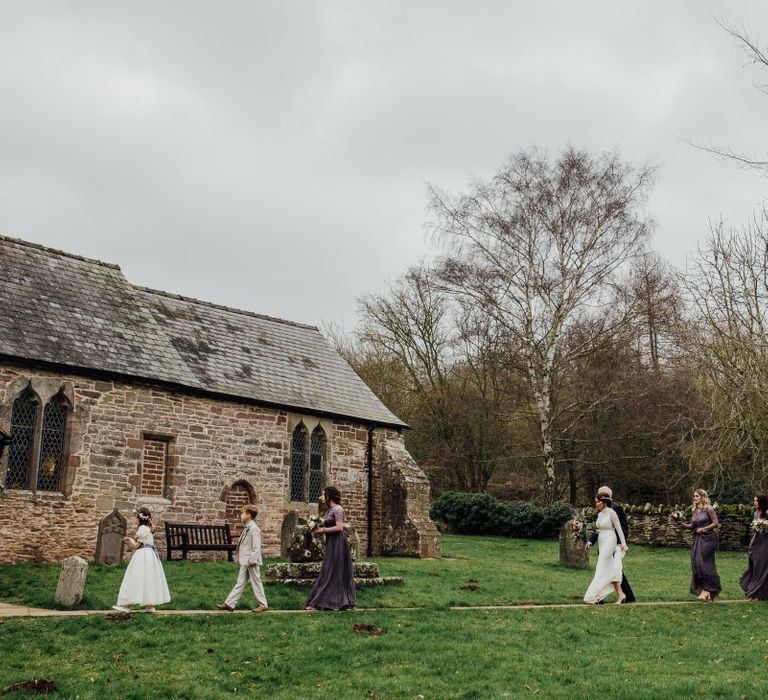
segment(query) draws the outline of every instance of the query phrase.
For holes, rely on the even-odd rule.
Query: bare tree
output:
[[[709,418],[693,432],[693,454],[699,464],[722,475],[741,465],[757,482],[768,478],[768,310],[768,212],[764,211],[740,230],[725,230],[722,223],[713,225],[709,239],[693,261],[693,268],[684,281],[692,307],[695,332],[689,335],[689,347],[707,382],[710,405]]]
[[[509,445],[506,403],[511,393],[506,383],[508,374],[503,367],[506,358],[493,325],[480,310],[459,304],[436,285],[434,271],[424,267],[409,270],[382,294],[369,295],[359,300],[361,322],[354,336],[350,337],[333,328],[326,330],[339,351],[378,394],[415,429],[408,435],[409,448],[425,469],[437,491],[447,488],[479,492],[486,488],[495,471],[509,459]]]
[[[762,48],[747,32],[744,28],[738,28],[724,19],[717,19],[718,25],[732,37],[743,52],[749,64],[755,65],[763,69],[768,69],[768,48]],[[768,176],[768,158],[748,154],[742,151],[737,151],[732,148],[713,145],[707,146],[693,144],[697,147],[721,157],[729,159],[734,161],[744,168],[756,170]],[[768,95],[768,83],[755,83],[756,88]]]
[[[657,255],[649,252],[638,258],[631,272],[629,282],[629,292],[637,312],[637,327],[638,349],[641,355],[647,355],[650,365],[658,372],[664,355],[668,356],[673,352],[682,317],[683,305],[679,282],[675,273],[665,261]]]
[[[534,399],[540,433],[545,502],[553,502],[557,496],[555,447],[553,441],[553,406],[564,364],[600,345],[600,338],[617,332],[628,322],[629,310],[616,303],[614,281],[645,243],[651,224],[641,211],[654,176],[651,167],[633,168],[611,153],[598,156],[568,146],[555,161],[540,151],[521,151],[513,155],[490,182],[474,181],[466,194],[452,196],[431,188],[435,235],[445,243],[447,255],[440,262],[439,275],[447,291],[483,309],[509,341]],[[581,345],[566,347],[563,338],[570,324],[582,317],[590,317],[590,332]]]

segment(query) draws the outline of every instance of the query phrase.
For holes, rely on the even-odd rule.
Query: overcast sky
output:
[[[214,1],[0,0],[0,233],[118,263],[131,282],[313,324],[332,321],[351,329],[356,319],[355,297],[378,290],[431,251],[424,232],[427,181],[447,190],[461,190],[472,177],[491,177],[511,151],[538,145],[556,152],[568,143],[598,151],[617,149],[627,161],[657,163],[661,173],[648,207],[658,224],[652,246],[678,267],[706,235],[709,219],[723,217],[736,226],[766,199],[768,181],[690,146],[686,140],[717,143],[765,155],[768,150],[768,98],[752,86],[768,76],[751,65],[712,17],[723,16],[768,44],[768,4],[765,0],[563,1],[412,0]]]

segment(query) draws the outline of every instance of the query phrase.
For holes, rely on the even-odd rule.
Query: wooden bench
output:
[[[172,560],[172,551],[182,551],[182,559],[186,559],[189,551],[226,551],[230,562],[234,559],[232,555],[237,545],[233,543],[229,525],[206,525],[187,523],[172,523],[166,522],[165,526],[167,559]]]

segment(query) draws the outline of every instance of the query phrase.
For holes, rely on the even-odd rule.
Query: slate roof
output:
[[[132,285],[115,265],[66,253],[16,239],[0,236],[0,355],[166,383],[255,402],[398,427],[408,426],[390,412],[314,326],[304,325]]]

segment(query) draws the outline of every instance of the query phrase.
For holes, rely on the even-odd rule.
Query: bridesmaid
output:
[[[693,496],[693,506],[692,519],[690,523],[680,523],[683,527],[693,531],[691,554],[692,578],[690,588],[692,594],[698,594],[698,598],[705,602],[712,601],[721,591],[720,577],[717,571],[715,561],[715,555],[718,545],[718,537],[715,529],[719,526],[719,522],[706,491],[702,489],[695,489]]]
[[[768,533],[754,531],[749,546],[749,566],[740,579],[740,584],[746,595],[754,602],[768,600]],[[764,495],[759,495],[754,498],[753,504],[755,509],[754,520],[768,518],[768,498]]]
[[[325,554],[318,578],[309,595],[305,609],[313,611],[322,609],[343,610],[354,608],[356,604],[356,589],[354,579],[354,570],[347,540],[347,535],[344,531],[344,511],[341,505],[341,492],[335,487],[325,487],[323,500],[326,506],[323,526],[317,528],[317,533],[325,533]]]

